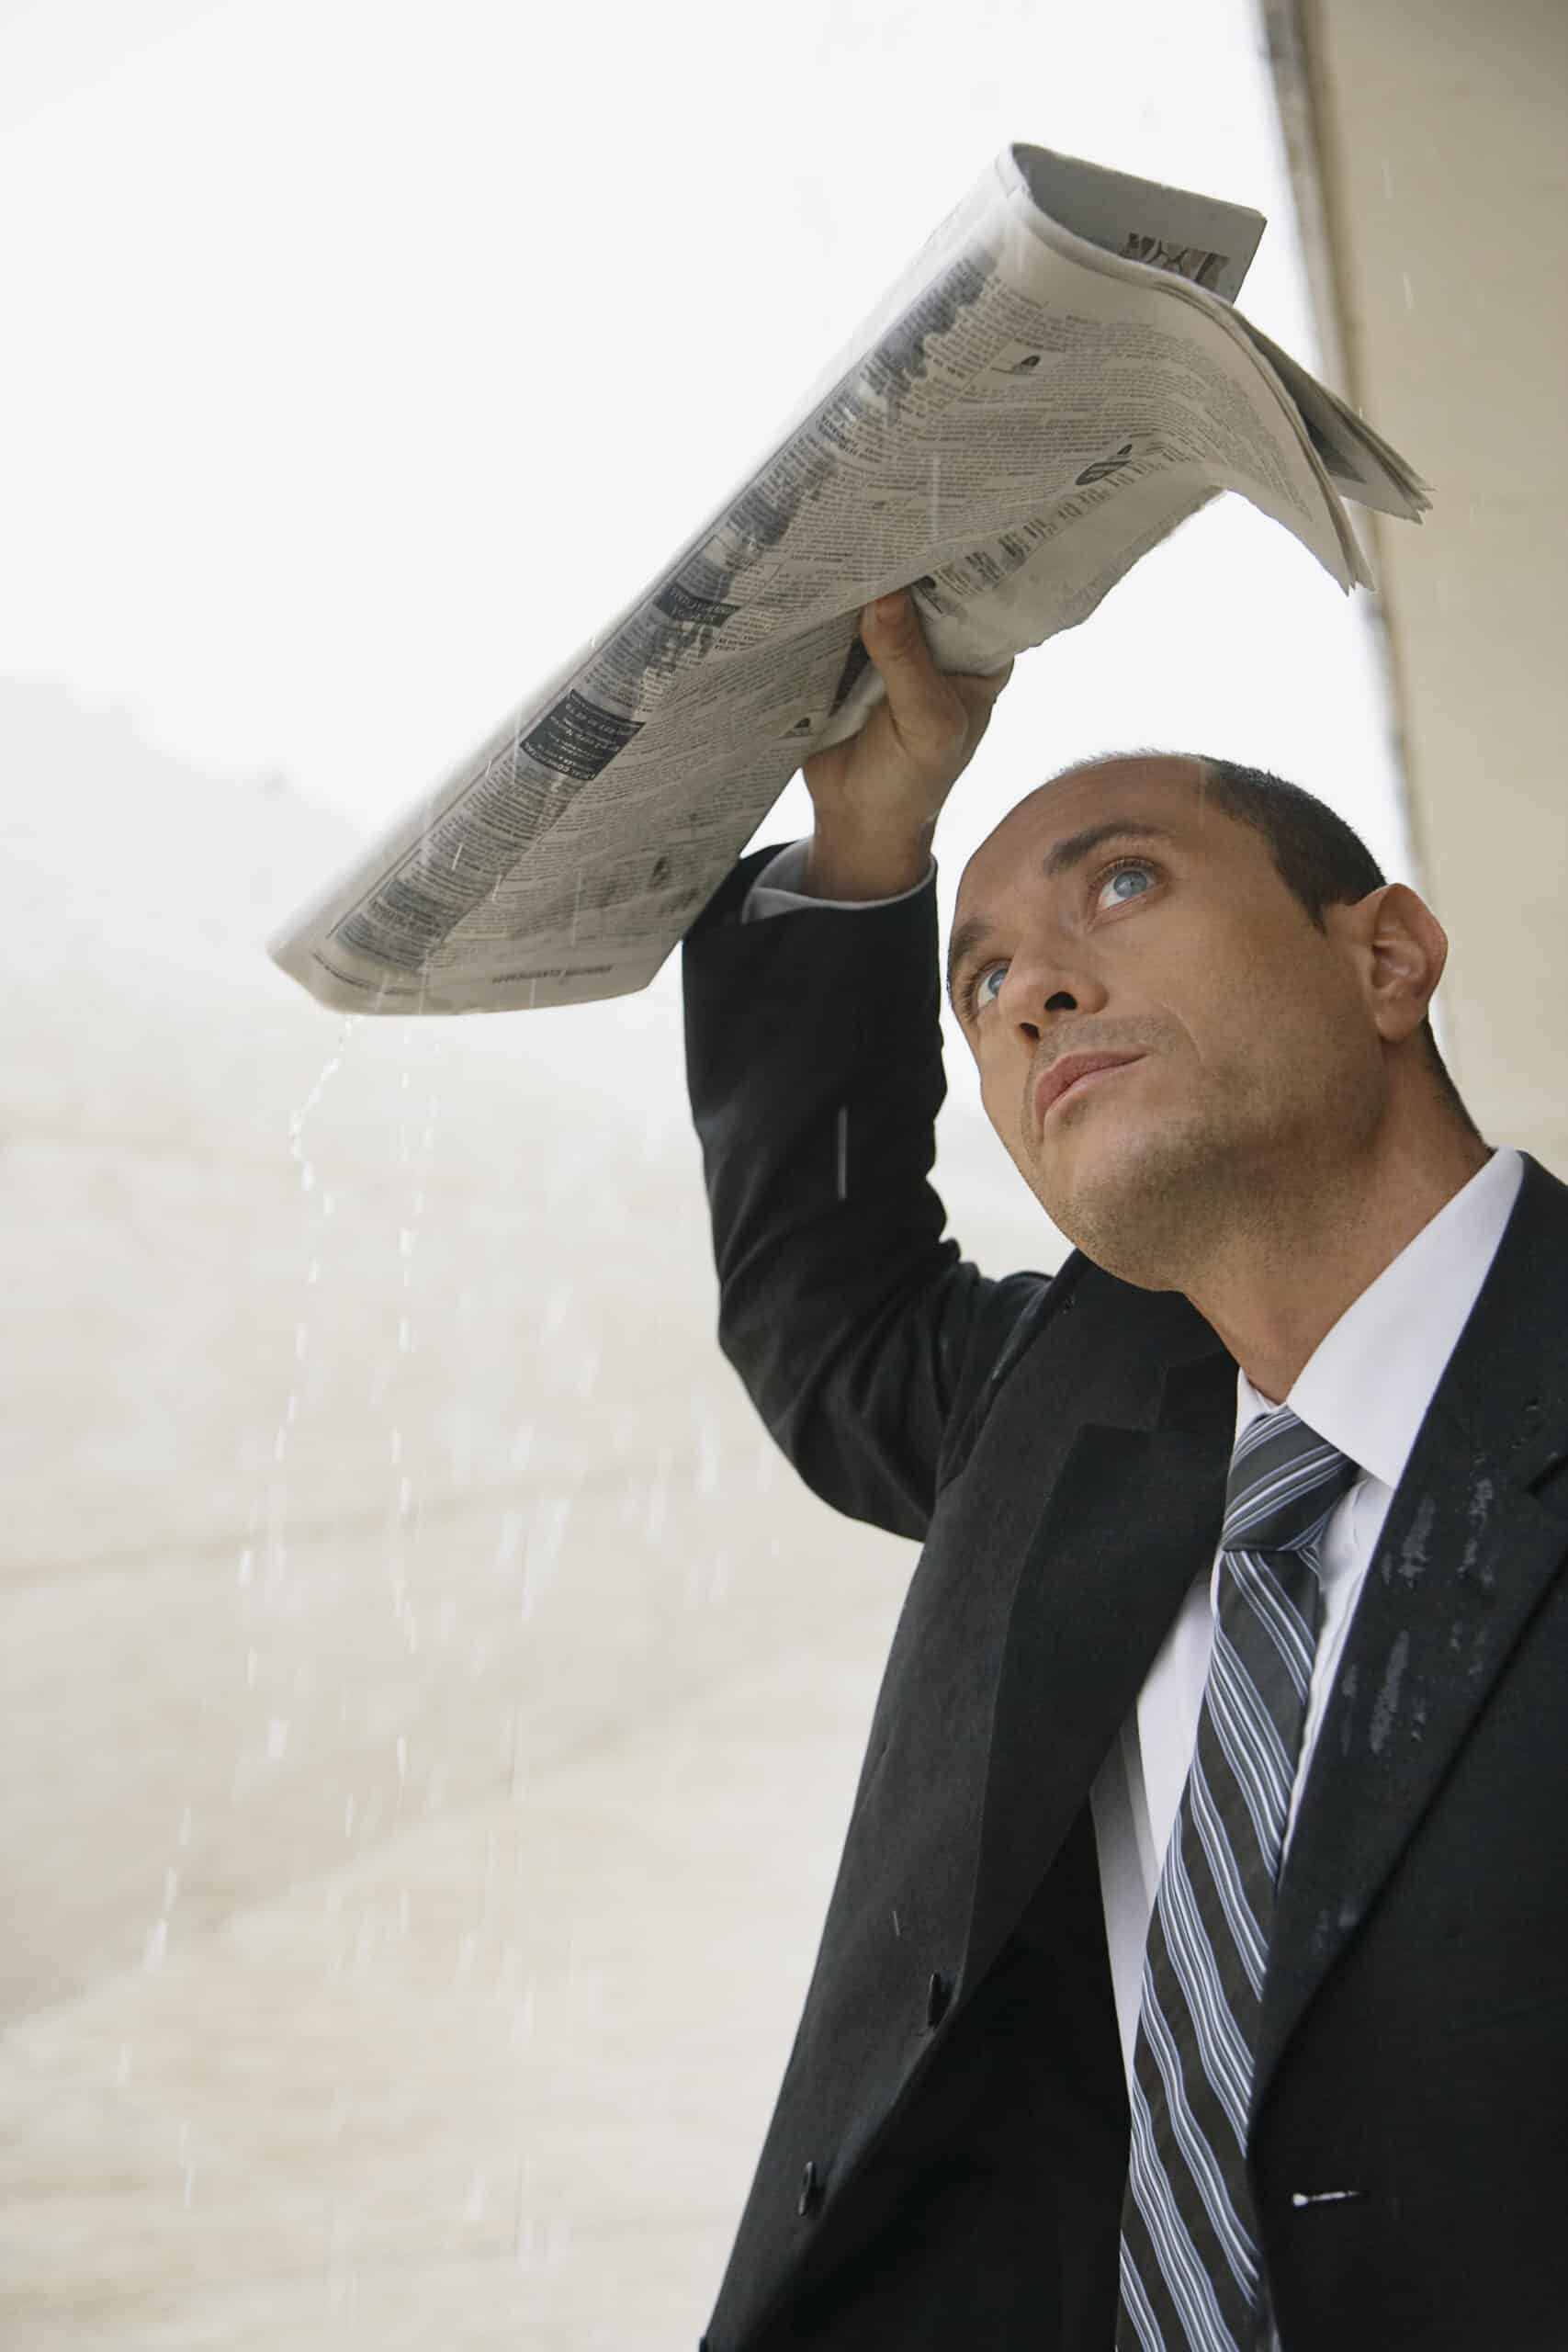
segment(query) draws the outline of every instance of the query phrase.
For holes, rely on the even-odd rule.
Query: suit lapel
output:
[[[1568,1520],[1532,1492],[1568,1454],[1568,1191],[1526,1153],[1524,1182],[1491,1269],[1427,1414],[1366,1574],[1310,1768],[1280,1886],[1265,1991],[1253,2092],[1255,2115],[1290,2035],[1399,1859],[1542,1596],[1565,1564]]]
[[[1032,1538],[1012,1603],[992,1721],[978,1859],[963,1975],[969,1988],[979,1983],[1039,1884],[1076,1817],[1193,1578],[1212,1559],[1218,1542],[1235,1414],[1235,1363],[1213,1335],[1195,1356],[1192,1341],[1209,1329],[1190,1307],[1176,1327],[1187,1351],[1167,1366],[1156,1428],[1087,1422],[1075,1434]]]

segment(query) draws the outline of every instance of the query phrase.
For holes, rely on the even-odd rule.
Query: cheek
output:
[[[1313,975],[1292,967],[1265,943],[1213,975],[1190,1005],[1194,1048],[1214,1077],[1238,1088],[1271,1097],[1298,1094],[1323,1059],[1324,1008]]]
[[[1016,1069],[1006,1073],[992,1068],[982,1074],[980,1091],[982,1108],[987,1121],[1010,1159],[1028,1182],[1032,1178],[1036,1146],[1022,1102],[1030,1065],[1026,1059],[1021,1059]]]
[[[1278,1024],[1281,1007],[1289,1004],[1294,987],[1267,937],[1235,932],[1197,941],[1159,976],[1158,1015],[1184,1031],[1201,1059],[1242,1057]]]
[[[989,1123],[1006,1138],[1017,1124],[1020,1080],[1010,1089],[1004,1080],[994,1056],[982,1055],[979,1058],[978,1075],[981,1105]]]

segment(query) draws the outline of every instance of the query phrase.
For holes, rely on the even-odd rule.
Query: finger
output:
[[[953,715],[953,689],[933,661],[912,601],[906,591],[868,605],[862,615],[861,636],[869,655],[884,681],[891,711],[901,727],[918,727],[922,721],[942,726],[950,724]]]
[[[897,592],[866,605],[861,616],[860,634],[869,654],[884,675],[896,671],[906,682],[938,683],[940,679],[912,600],[907,592]]]

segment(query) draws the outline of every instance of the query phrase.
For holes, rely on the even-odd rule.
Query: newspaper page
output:
[[[430,1013],[542,1009],[626,994],[648,986],[806,757],[861,727],[882,689],[857,636],[859,613],[874,596],[911,586],[936,659],[945,669],[987,670],[1087,617],[1134,561],[1215,494],[1235,492],[1293,533],[1344,589],[1371,581],[1339,493],[1362,498],[1361,479],[1416,484],[1398,457],[1321,393],[1315,433],[1274,353],[1230,308],[1264,225],[1258,213],[1020,144],[1004,150],[830,366],[767,455],[656,580],[355,867],[270,943],[275,960],[326,1005],[354,1012]]]
[[[1429,488],[1371,426],[1248,321],[1236,320],[1260,355],[1271,365],[1299,412],[1309,436],[1342,495],[1401,519],[1418,521],[1430,508]]]

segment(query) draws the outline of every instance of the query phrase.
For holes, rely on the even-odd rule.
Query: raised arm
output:
[[[774,849],[741,860],[686,937],[682,953],[689,1091],[704,1158],[720,1288],[719,1342],[776,1440],[807,1483],[834,1508],[907,1537],[923,1536],[937,1487],[944,1439],[1041,1283],[1037,1274],[989,1281],[942,1234],[944,1210],[929,1180],[945,1083],[942,1057],[932,836],[942,804],[979,742],[1005,678],[950,677],[936,672],[908,597],[866,610],[862,634],[888,691],[862,732],[805,763],[815,819],[804,887],[824,903],[747,922],[746,899]]]

